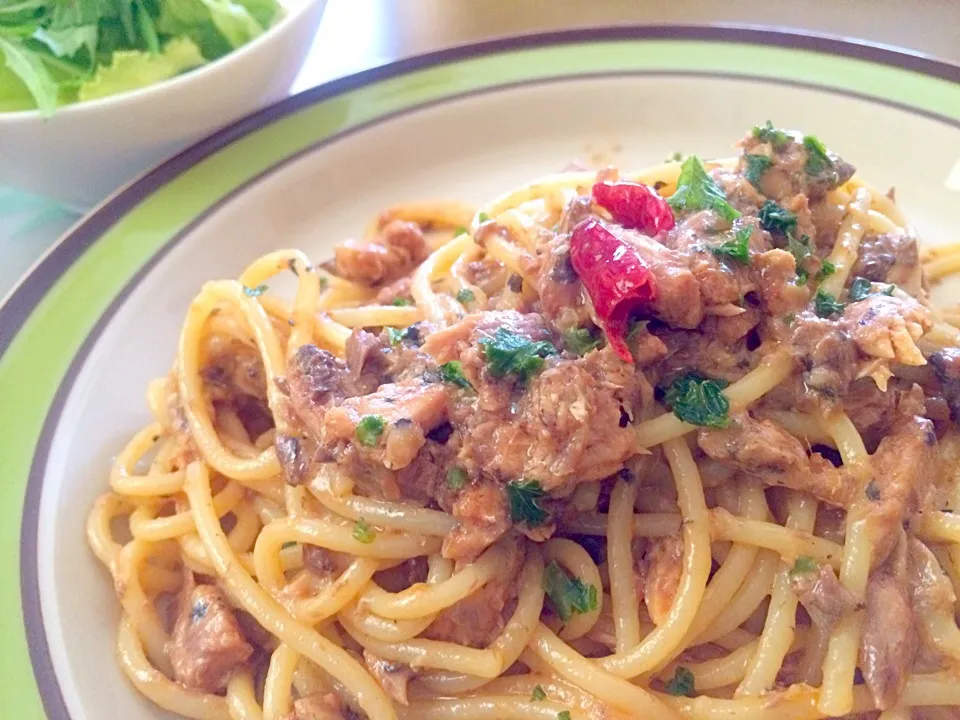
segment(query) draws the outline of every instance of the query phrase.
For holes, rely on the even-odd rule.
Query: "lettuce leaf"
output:
[[[238,4],[242,5],[257,22],[264,28],[270,27],[281,15],[281,7],[276,0],[235,0]]]
[[[264,27],[258,23],[243,5],[231,0],[200,0],[208,10],[214,24],[219,31],[235,49],[263,34]]]
[[[227,51],[240,47],[261,34],[265,29],[244,5],[233,0],[166,0],[161,7],[161,12],[158,22],[158,28],[163,32],[176,35],[187,34],[198,43],[206,56],[210,58],[210,52],[214,50],[211,46],[210,28],[214,29],[221,42],[227,42]],[[255,7],[266,6],[268,0],[251,0]],[[219,51],[216,57],[226,53]],[[276,5],[274,0],[269,1]]]
[[[85,101],[100,98],[140,88],[163,81],[207,63],[196,44],[188,38],[180,38],[169,41],[159,54],[152,54],[141,51],[115,51],[110,66],[101,66],[91,80],[79,87],[78,100]]]
[[[100,18],[100,2],[78,2],[74,3],[57,3],[53,7],[48,20],[43,27],[39,27],[31,37],[46,46],[57,58],[72,58],[82,50],[86,50],[90,63],[96,57],[99,31],[98,26]]]
[[[57,105],[103,97],[162,81],[227,54],[258,37],[283,14],[278,0],[0,0],[0,112],[37,107],[48,117]]]
[[[0,36],[0,54],[4,59],[6,69],[17,77],[30,93],[41,112],[44,116],[50,116],[56,107],[58,95],[58,87],[56,82],[42,60],[39,54],[29,48],[21,41]]]
[[[0,112],[12,112],[36,109],[37,105],[32,94],[23,81],[6,66],[0,66]]]
[[[187,36],[196,43],[207,60],[215,60],[231,52],[235,48],[219,31],[212,21],[209,10],[198,0],[167,0],[161,4],[156,24],[159,33],[169,36]]]

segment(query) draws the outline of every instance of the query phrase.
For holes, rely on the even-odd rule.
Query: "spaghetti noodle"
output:
[[[920,252],[900,209],[815,138],[768,125],[753,129],[734,159],[703,164],[695,157],[636,173],[564,171],[507,193],[476,211],[456,203],[421,203],[391,207],[322,266],[295,250],[280,250],[255,260],[238,279],[206,283],[188,310],[171,374],[148,385],[151,420],[120,452],[86,528],[92,549],[111,574],[124,612],[116,639],[121,665],[137,690],[173,714],[208,720],[334,720],[338,718],[749,719],[850,717],[939,718],[960,703],[954,671],[960,650],[955,607],[960,568],[960,529],[952,514],[960,500],[960,354],[955,307],[939,311],[927,299],[927,283],[960,269],[960,245]],[[291,301],[271,293],[267,284],[284,272],[297,278]]]

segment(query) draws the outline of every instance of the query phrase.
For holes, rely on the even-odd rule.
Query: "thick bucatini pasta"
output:
[[[550,176],[499,197],[478,210],[453,203],[402,205],[381,213],[361,241],[346,241],[323,266],[290,249],[257,259],[238,279],[206,283],[188,310],[171,373],[148,386],[151,421],[120,453],[87,525],[90,544],[111,573],[123,609],[117,640],[121,665],[136,688],[158,705],[186,717],[214,720],[688,718],[769,720],[837,717],[956,718],[960,634],[954,614],[960,571],[960,431],[960,310],[931,307],[927,284],[960,269],[960,245],[921,253],[891,193],[880,194],[816,138],[766,124],[748,134],[736,159],[702,164],[696,157],[634,173],[570,171]],[[297,283],[286,301],[267,287],[281,273]]]

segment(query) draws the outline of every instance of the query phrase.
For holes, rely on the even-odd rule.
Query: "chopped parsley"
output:
[[[801,555],[796,558],[793,566],[789,572],[790,577],[817,571],[818,567],[816,560],[809,556]]]
[[[441,380],[465,389],[473,390],[473,386],[465,376],[462,369],[462,363],[459,361],[450,361],[439,366],[439,372]]]
[[[466,472],[462,467],[454,466],[448,470],[446,478],[447,484],[451,489],[458,490],[464,487],[468,480],[468,476]]]
[[[795,229],[797,222],[797,218],[795,214],[789,210],[782,207],[772,200],[767,200],[761,208],[758,214],[758,218],[763,229],[771,233],[776,233],[785,235],[790,233]]]
[[[452,231],[455,237],[462,235],[468,234],[467,228],[463,226],[458,226]]]
[[[475,295],[473,291],[467,288],[462,288],[457,292],[456,297],[457,301],[463,304],[471,303],[475,301]]]
[[[365,544],[370,544],[376,539],[376,533],[367,523],[362,517],[355,521],[354,527],[352,533],[353,538],[359,542]]]
[[[814,298],[814,309],[817,315],[822,318],[827,318],[835,314],[839,314],[843,312],[845,304],[837,301],[835,297],[830,293],[819,287]]]
[[[879,486],[874,479],[871,479],[865,489],[865,494],[868,499],[872,501],[877,501],[881,499],[881,494]]]
[[[481,211],[478,215],[478,220],[480,223],[484,223],[489,221],[491,219],[489,215],[485,212]]]
[[[667,693],[676,696],[694,697],[695,693],[695,678],[692,672],[684,666],[677,666],[673,678],[665,684],[665,689]]]
[[[542,580],[542,588],[550,599],[557,614],[564,623],[568,622],[574,613],[579,614],[584,614],[595,610],[597,606],[597,588],[591,584],[585,584],[578,578],[571,578],[567,573],[555,560],[544,568]]]
[[[577,327],[566,330],[562,334],[563,344],[565,350],[575,355],[582,356],[602,345],[602,337],[590,329]]]
[[[832,275],[836,272],[836,266],[831,261],[824,259],[821,264],[821,268],[816,277],[817,281],[821,281]]]
[[[367,415],[362,418],[358,424],[356,430],[356,436],[359,443],[363,446],[368,447],[372,447],[376,446],[385,428],[385,419],[379,415]]]
[[[810,246],[810,236],[804,235],[798,240],[793,235],[789,235],[788,240],[787,249],[794,258],[798,284],[805,284],[808,278],[808,273],[805,267],[806,259],[812,256],[813,252]]]
[[[289,542],[284,542],[281,547],[281,549],[286,549],[297,546],[297,541],[287,541]]]
[[[538,500],[546,495],[540,483],[535,480],[521,481],[508,482],[506,488],[511,518],[514,522],[522,522],[531,527],[543,525],[547,519],[548,514],[539,504]]]
[[[746,225],[735,231],[732,238],[727,240],[716,246],[712,246],[709,248],[712,253],[722,259],[729,259],[748,266],[750,261],[749,246],[749,241],[752,234],[752,226]]]
[[[848,300],[851,302],[857,302],[866,298],[871,294],[872,286],[872,282],[866,278],[859,276],[852,281],[848,294]]]
[[[773,160],[765,155],[753,154],[745,154],[744,159],[745,165],[744,176],[751,184],[759,190],[760,188],[759,184],[762,176],[773,164]]]
[[[827,154],[827,150],[825,146],[819,139],[812,135],[808,135],[803,138],[803,144],[809,154],[804,167],[806,174],[813,176],[821,175],[826,171],[833,169],[834,163]]]
[[[679,162],[683,160],[683,154],[679,151],[675,151],[669,155],[665,158],[664,162]]]
[[[400,307],[404,306],[409,306],[414,305],[412,301],[402,297],[397,297],[392,300],[391,305]]]
[[[667,201],[676,212],[690,211],[713,210],[729,223],[741,215],[728,201],[723,191],[707,173],[700,159],[696,155],[692,155],[684,161],[678,178],[676,191]]]
[[[679,419],[695,425],[717,428],[725,428],[729,423],[729,402],[722,392],[727,383],[721,380],[708,379],[696,373],[689,373],[676,378],[665,391],[665,402]]]
[[[848,302],[857,302],[865,299],[873,295],[881,295],[891,296],[896,286],[892,284],[888,285],[880,292],[872,292],[873,283],[868,279],[861,276],[856,276],[852,282],[848,292]]]
[[[268,285],[262,284],[254,288],[251,288],[245,285],[243,287],[243,291],[246,296],[251,297],[258,297],[264,293],[268,289]]]
[[[534,688],[531,695],[531,701],[533,702],[546,700],[547,696],[540,684],[537,684]]]
[[[792,136],[784,130],[778,129],[773,126],[772,122],[768,120],[763,126],[755,126],[752,131],[753,136],[763,143],[768,143],[772,145],[775,150],[781,150],[793,140]]]
[[[557,716],[557,720],[572,720],[571,711],[565,710],[560,712],[559,712]]]
[[[646,330],[649,324],[649,320],[641,320],[633,319],[630,324],[626,339],[628,342],[632,341],[642,332]]]
[[[484,338],[479,341],[485,357],[487,370],[493,377],[502,378],[512,374],[525,384],[543,368],[545,358],[557,353],[556,348],[551,343],[544,341],[533,341],[523,336],[511,332],[502,327],[497,329],[493,338]]]
[[[420,337],[418,325],[414,324],[404,328],[395,328],[388,326],[384,328],[391,345],[395,346],[400,344],[405,341],[418,346],[423,342]]]

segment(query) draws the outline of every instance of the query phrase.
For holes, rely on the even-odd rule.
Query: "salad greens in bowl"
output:
[[[215,130],[285,96],[306,56],[323,12],[326,0],[0,0],[0,184],[48,196],[77,208],[87,208],[147,168]]]
[[[44,115],[51,115],[56,106],[113,95],[160,82],[220,58],[258,37],[282,15],[283,10],[276,0],[14,0],[0,5],[0,55],[6,62],[0,73],[0,112],[38,108]]]

